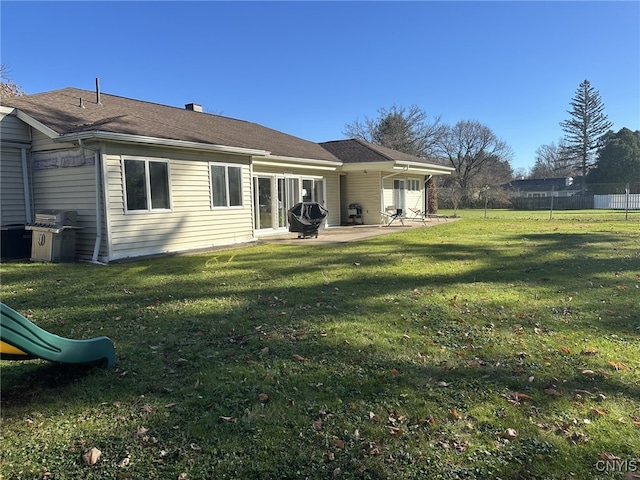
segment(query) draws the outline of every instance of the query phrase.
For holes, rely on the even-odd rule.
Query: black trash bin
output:
[[[320,204],[315,202],[300,202],[295,205],[288,211],[289,231],[298,233],[298,238],[315,237],[317,238],[319,229],[322,228],[324,220],[329,212]]]

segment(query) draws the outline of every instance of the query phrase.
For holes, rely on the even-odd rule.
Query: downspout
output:
[[[29,187],[29,177],[27,167],[28,167],[27,160],[26,148],[22,147],[21,150],[22,174],[23,178],[23,187],[25,207],[25,214],[26,224],[32,224],[31,203],[31,197]]]
[[[102,239],[102,217],[100,205],[100,171],[99,166],[100,150],[88,147],[84,144],[82,139],[78,139],[79,146],[84,150],[88,150],[94,152],[95,183],[96,219],[96,236],[91,263],[103,264],[98,261],[99,251]]]

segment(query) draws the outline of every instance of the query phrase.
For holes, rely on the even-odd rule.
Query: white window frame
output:
[[[209,171],[210,199],[210,205],[212,210],[231,209],[240,209],[244,208],[244,203],[245,201],[243,191],[244,180],[243,177],[244,173],[242,164],[227,163],[213,162],[209,162],[208,173]],[[212,173],[212,167],[223,167],[225,172],[225,189],[226,205],[214,205],[214,181]],[[239,169],[239,177],[240,183],[239,187],[240,201],[240,205],[230,205],[230,198],[229,168],[235,168]]]
[[[412,178],[407,179],[407,190],[410,191],[419,191],[421,190],[420,185],[420,180]]]
[[[160,213],[172,212],[171,176],[170,161],[167,159],[148,157],[125,156],[121,158],[122,183],[124,198],[124,210],[126,214],[137,214]],[[137,161],[144,162],[144,168],[146,201],[147,209],[129,209],[128,201],[126,172],[125,165],[126,161]],[[164,163],[167,167],[167,179],[168,208],[153,208],[151,193],[151,183],[149,169],[149,163]]]

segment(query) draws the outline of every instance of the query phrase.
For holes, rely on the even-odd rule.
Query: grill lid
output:
[[[39,226],[54,226],[58,227],[65,226],[75,226],[77,222],[77,211],[57,210],[41,210],[36,212],[34,225]]]

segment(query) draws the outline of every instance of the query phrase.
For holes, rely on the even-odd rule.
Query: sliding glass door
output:
[[[297,202],[316,202],[324,205],[324,181],[320,178],[308,178],[273,175],[254,176],[254,221],[256,230],[283,229],[288,228],[288,212]]]
[[[287,213],[295,204],[299,202],[299,195],[300,191],[298,178],[277,178],[278,192],[278,227],[283,228],[288,227],[288,220]]]

